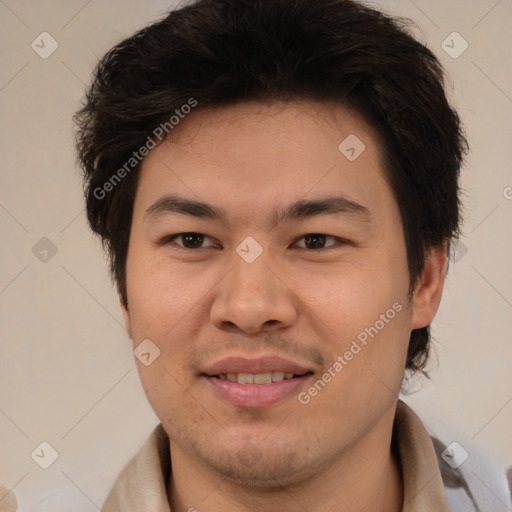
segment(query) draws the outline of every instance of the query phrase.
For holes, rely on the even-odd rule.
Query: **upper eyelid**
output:
[[[324,235],[328,238],[333,239],[336,243],[321,248],[315,249],[309,249],[306,247],[298,247],[298,249],[307,251],[312,252],[319,252],[324,250],[328,250],[335,247],[335,246],[340,244],[343,245],[347,245],[351,243],[347,240],[333,235],[328,235],[324,233],[307,233],[295,239],[292,245],[296,244],[297,242],[301,240],[305,237],[312,234],[319,235]]]
[[[196,235],[200,235],[210,240],[215,244],[215,240],[210,236],[203,233],[197,232],[181,232],[175,234],[169,235],[163,238],[162,241],[164,244],[169,242],[174,241],[174,239],[181,237],[185,235],[193,234]],[[189,248],[181,246],[180,244],[176,244],[186,249],[190,249]]]
[[[317,232],[308,232],[298,237],[293,241],[292,245],[296,244],[296,243],[304,238],[309,235],[323,235],[327,238],[333,239],[337,242],[343,244],[349,244],[349,241],[334,235],[329,235],[325,233]],[[162,239],[163,244],[173,241],[175,239],[188,234],[200,235],[210,240],[215,244],[215,239],[212,237],[204,233],[196,232],[179,232],[181,233],[172,234],[167,236]],[[327,249],[336,244],[332,244],[324,248],[316,249],[314,250],[318,252],[323,249]],[[191,250],[198,250],[185,247],[179,244],[176,244],[180,247]],[[304,247],[299,247],[299,249],[312,250]],[[212,245],[205,247],[201,247],[198,249],[212,247]]]

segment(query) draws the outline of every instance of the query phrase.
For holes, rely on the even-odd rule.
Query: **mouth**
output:
[[[211,377],[222,380],[240,384],[249,384],[266,385],[287,380],[298,378],[310,375],[314,372],[309,371],[302,374],[294,374],[293,372],[273,371],[274,372],[256,373],[224,373],[216,375],[212,375]]]
[[[299,364],[277,357],[263,357],[256,359],[249,359],[233,357],[224,359],[212,365],[199,375],[217,398],[238,408],[263,409],[280,403],[290,398],[296,397],[300,392],[314,376],[313,370]]]
[[[297,397],[313,377],[313,372],[308,372],[301,375],[290,374],[288,378],[281,372],[272,372],[271,376],[276,373],[276,381],[269,381],[268,374],[225,374],[225,380],[222,374],[213,376],[205,375],[201,376],[205,383],[216,397],[220,398],[222,401],[238,408],[253,409],[262,409],[283,403],[288,399]],[[260,382],[256,384],[255,379]]]

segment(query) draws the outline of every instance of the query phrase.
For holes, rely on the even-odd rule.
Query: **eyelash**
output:
[[[306,233],[294,241],[293,245],[308,236],[314,235],[323,236],[327,239],[333,239],[336,243],[317,249],[310,249],[306,247],[298,247],[298,249],[310,252],[322,252],[340,245],[349,245],[350,242],[341,238],[321,233]],[[202,249],[206,249],[210,247],[215,247],[215,245],[211,245],[206,247],[193,248],[189,248],[174,242],[175,239],[187,235],[198,235],[202,236],[206,239],[211,239],[208,236],[197,232],[184,232],[166,236],[160,241],[161,245],[168,245],[173,243],[181,249],[188,251],[197,251]]]

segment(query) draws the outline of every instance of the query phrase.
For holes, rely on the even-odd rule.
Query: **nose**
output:
[[[220,283],[210,311],[210,320],[218,329],[247,334],[255,334],[290,327],[297,321],[297,301],[294,292],[289,288],[276,270],[266,258],[261,257],[252,263],[248,263],[237,257],[233,268]]]

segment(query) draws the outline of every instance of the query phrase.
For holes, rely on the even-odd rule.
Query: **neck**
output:
[[[389,413],[362,441],[334,459],[324,464],[314,477],[289,487],[258,489],[229,482],[225,476],[214,473],[202,463],[192,458],[175,444],[171,442],[171,457],[173,470],[168,487],[172,512],[185,512],[189,511],[214,512],[221,510],[228,512],[291,512],[299,509],[313,512],[401,512],[403,502],[403,486],[399,458],[391,443],[395,407]]]

